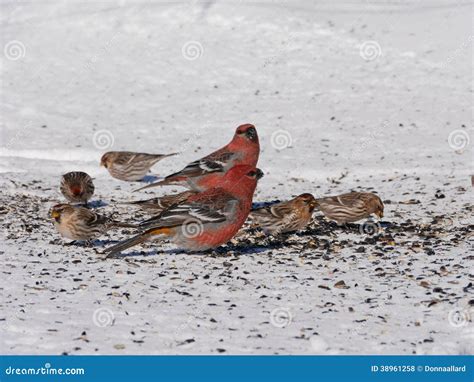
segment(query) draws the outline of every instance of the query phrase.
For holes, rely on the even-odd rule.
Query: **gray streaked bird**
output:
[[[63,175],[61,181],[60,190],[63,195],[69,202],[74,203],[82,203],[87,204],[87,201],[91,198],[93,194],[95,189],[92,178],[85,172],[76,171],[74,172],[69,172]]]
[[[251,211],[250,218],[254,226],[259,227],[267,234],[277,235],[277,234],[297,231],[305,228],[311,220],[313,211],[318,203],[312,194],[304,193],[288,201],[276,203],[272,205]]]
[[[108,217],[96,213],[86,208],[77,206],[73,206],[69,204],[57,204],[51,208],[50,215],[54,222],[55,227],[62,236],[74,240],[81,240],[88,241],[105,233],[113,227],[136,228],[136,225],[118,222]]]
[[[343,224],[355,222],[362,219],[368,218],[370,215],[375,214],[379,218],[383,218],[384,206],[382,200],[376,195],[372,193],[362,192],[351,192],[336,196],[326,197],[317,199],[317,207],[328,219],[336,221],[339,224]]]
[[[136,201],[124,203],[125,204],[134,205],[150,212],[156,213],[160,213],[174,205],[182,202],[186,200],[190,196],[197,192],[191,191],[186,191],[181,193],[152,198],[150,199]]]
[[[123,151],[112,151],[104,154],[101,159],[101,166],[104,166],[109,172],[111,176],[117,179],[125,181],[138,181],[143,179],[151,169],[151,167],[164,158],[175,155],[177,153],[167,154],[157,154],[139,153]]]

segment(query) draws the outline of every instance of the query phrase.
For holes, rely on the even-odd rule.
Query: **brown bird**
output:
[[[63,175],[61,181],[60,190],[64,197],[69,201],[73,203],[82,203],[87,204],[87,202],[92,196],[94,192],[95,188],[92,179],[88,174],[84,172],[77,171],[75,172],[69,172]]]
[[[181,193],[169,195],[143,200],[124,203],[127,204],[134,205],[139,207],[150,212],[158,214],[176,204],[178,204],[186,200],[190,196],[196,193],[192,191],[186,191]]]
[[[250,217],[255,226],[262,228],[265,233],[275,235],[300,230],[305,228],[311,220],[312,214],[317,204],[317,202],[313,195],[308,193],[304,193],[288,201],[278,203],[251,211]]]
[[[164,155],[160,154],[155,154],[139,153],[123,151],[112,151],[104,154],[101,159],[101,166],[104,166],[109,172],[111,176],[117,179],[125,181],[138,181],[144,178],[154,164],[167,157],[175,155],[177,153],[168,154]]]
[[[372,193],[360,192],[352,192],[341,195],[317,199],[317,207],[328,219],[336,221],[339,224],[345,224],[351,222],[355,222],[362,219],[367,218],[372,214],[374,214],[381,218],[383,217],[384,207],[382,200],[376,195]]]
[[[51,208],[50,215],[54,220],[54,224],[59,233],[65,237],[74,240],[83,240],[88,241],[105,233],[112,228],[115,227],[136,228],[136,225],[117,222],[108,217],[96,213],[84,207],[73,206],[68,204],[57,204]]]

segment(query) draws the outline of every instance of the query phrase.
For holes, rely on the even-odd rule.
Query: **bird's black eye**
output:
[[[257,170],[253,170],[246,174],[250,177],[255,178],[258,180],[262,178],[264,174],[263,173],[260,169],[255,169]]]
[[[251,139],[255,139],[257,134],[256,135],[256,131],[254,127],[249,127],[251,128],[247,129],[246,133],[245,133],[248,138]]]

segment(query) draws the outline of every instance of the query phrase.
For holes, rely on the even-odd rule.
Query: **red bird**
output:
[[[121,242],[108,249],[108,257],[112,256],[140,243],[157,238],[169,238],[179,247],[193,251],[202,251],[217,247],[227,242],[234,236],[244,223],[248,216],[251,209],[253,195],[258,181],[263,175],[262,171],[253,166],[245,165],[237,165],[228,171],[221,179],[218,187],[214,187],[206,191],[192,195],[182,202],[171,207],[156,217],[143,222],[141,226],[147,230],[127,240]]]
[[[152,187],[168,185],[175,185],[182,186],[194,191],[201,192],[218,185],[223,175],[231,168],[237,165],[247,165],[255,167],[258,161],[260,149],[258,135],[255,126],[249,124],[245,124],[238,127],[231,142],[222,148],[204,157],[189,164],[179,172],[167,176],[164,180],[148,185],[135,191],[139,191]]]

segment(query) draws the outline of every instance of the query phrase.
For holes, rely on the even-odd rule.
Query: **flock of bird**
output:
[[[106,249],[108,256],[113,256],[140,243],[156,239],[169,239],[182,249],[193,251],[202,251],[215,248],[228,242],[240,229],[249,217],[253,226],[262,229],[265,234],[274,235],[301,230],[309,224],[315,210],[320,210],[328,219],[344,224],[367,218],[374,214],[381,219],[384,208],[382,201],[377,195],[365,192],[352,192],[340,195],[316,199],[311,193],[304,193],[288,201],[278,202],[262,208],[252,209],[253,196],[258,182],[263,176],[263,172],[256,167],[260,151],[259,139],[255,126],[246,123],[236,129],[233,139],[224,147],[202,158],[190,163],[182,170],[137,190],[169,185],[185,187],[185,192],[126,203],[143,209],[154,216],[139,223],[123,223],[97,213],[86,207],[95,190],[92,178],[84,172],[70,172],[62,176],[60,191],[70,203],[57,204],[51,208],[50,214],[55,226],[61,235],[72,240],[89,242],[116,226],[136,229],[136,235]],[[114,178],[129,182],[141,180],[148,174],[152,166],[161,160],[174,154],[166,155],[116,151],[104,153],[100,162]]]

